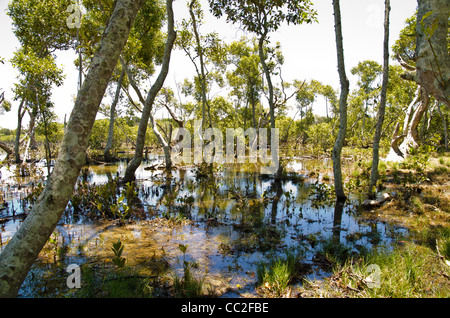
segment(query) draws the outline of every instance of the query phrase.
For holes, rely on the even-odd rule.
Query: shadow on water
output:
[[[317,262],[317,254],[323,246],[331,243],[344,245],[354,253],[362,253],[376,246],[388,246],[407,232],[403,229],[372,220],[361,218],[358,212],[359,198],[351,198],[345,202],[334,202],[334,194],[331,184],[308,178],[308,167],[328,163],[315,160],[292,160],[291,167],[295,172],[278,181],[259,173],[256,164],[243,164],[216,166],[212,172],[204,171],[201,166],[186,166],[173,171],[167,176],[162,170],[152,169],[161,157],[152,156],[136,172],[136,182],[132,185],[118,185],[117,180],[123,177],[126,167],[125,161],[107,165],[91,165],[83,168],[74,194],[57,228],[57,237],[66,247],[64,264],[94,262],[112,263],[111,245],[119,239],[124,243],[124,254],[128,265],[147,269],[154,274],[156,269],[149,264],[157,260],[163,260],[175,273],[182,273],[183,263],[179,245],[187,245],[186,260],[196,263],[196,271],[224,297],[255,294],[256,280],[256,264],[274,255],[282,255],[288,251],[297,251],[302,253],[302,263],[311,265],[305,275],[309,278],[319,278],[327,275],[327,270]],[[2,247],[20,225],[22,219],[14,217],[28,212],[44,178],[39,172],[33,172],[27,177],[17,176],[17,169],[11,166],[2,168],[0,212]],[[23,295],[34,296],[23,289]]]

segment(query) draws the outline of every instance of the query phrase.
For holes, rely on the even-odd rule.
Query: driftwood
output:
[[[388,193],[383,193],[380,197],[374,200],[368,199],[365,200],[362,204],[363,207],[365,208],[369,208],[381,206],[383,203],[391,199],[393,197]]]

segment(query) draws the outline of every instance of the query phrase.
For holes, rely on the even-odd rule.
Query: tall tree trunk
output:
[[[37,144],[35,136],[35,127],[36,115],[34,111],[27,110],[30,117],[28,128],[28,134],[29,138],[25,149],[24,155],[24,159],[26,162],[29,158],[29,152],[30,148],[35,149],[37,148]]]
[[[385,113],[386,99],[388,82],[389,68],[389,26],[390,4],[390,0],[385,0],[385,8],[384,31],[384,55],[383,74],[381,94],[380,103],[377,116],[377,120],[376,129],[374,137],[373,150],[373,157],[370,180],[369,191],[369,196],[373,198],[376,193],[376,184],[379,177],[378,171],[379,157],[379,146],[384,119]]]
[[[23,109],[24,105],[26,101],[22,98],[20,105],[19,103],[18,114],[18,122],[16,132],[14,149],[15,157],[15,162],[17,163],[21,163],[22,161],[20,157],[20,139],[22,124],[22,120],[25,113],[26,109]]]
[[[256,102],[254,93],[255,89],[254,85],[251,82],[250,85],[250,91],[249,100],[252,110],[252,122],[253,128],[257,129],[256,111]]]
[[[341,164],[341,153],[346,134],[347,124],[347,100],[349,92],[349,82],[346,75],[345,69],[343,45],[340,6],[339,0],[333,0],[335,27],[336,44],[337,52],[338,70],[341,86],[341,90],[339,104],[339,111],[340,115],[339,124],[339,130],[332,153],[335,190],[337,198],[342,200],[346,198],[343,187]]]
[[[268,86],[269,94],[269,102],[270,122],[271,128],[275,128],[275,120],[274,101],[273,84],[271,78],[270,71],[266,63],[265,58],[266,58],[264,52],[264,43],[266,39],[267,35],[267,30],[260,38],[258,44],[260,61],[262,65],[264,73],[265,74]]]
[[[208,109],[209,127],[212,127],[212,120],[210,112],[209,105],[206,95],[206,78],[204,62],[204,56],[199,34],[198,31],[196,19],[193,9],[194,3],[195,5],[195,0],[192,0],[189,6],[189,12],[192,20],[193,26],[194,36],[196,41],[197,49],[197,53],[199,57],[200,63],[200,74],[198,74],[200,78],[201,87],[202,93],[201,91],[202,105],[202,129],[204,129],[206,120],[205,119],[206,115],[205,113],[207,107]]]
[[[169,133],[167,137],[168,141],[166,141],[160,132],[158,128],[154,119],[153,115],[150,113],[150,120],[154,134],[155,134],[160,144],[162,145],[164,153],[165,159],[165,165],[167,172],[168,170],[169,172],[172,167],[171,152],[171,148],[170,144],[171,140],[170,141],[171,136],[171,132]]]
[[[144,0],[118,0],[102,38],[98,50],[93,59],[81,90],[79,91],[64,135],[54,170],[45,187],[31,211],[8,244],[0,255],[0,297],[15,297],[32,264],[54,230],[61,217],[71,195],[83,164],[84,164],[89,135],[93,126],[98,109],[111,76],[116,65],[120,53],[126,43],[134,19]]]
[[[44,126],[45,142],[44,148],[45,148],[46,161],[47,171],[47,178],[49,178],[51,171],[50,165],[51,159],[52,158],[51,151],[50,142],[48,136],[48,126],[47,119],[45,115],[45,111],[44,113],[43,111],[42,116]],[[31,137],[30,135],[30,139],[31,141]]]
[[[176,33],[174,29],[174,20],[172,4],[173,0],[166,0],[166,5],[168,20],[168,33],[166,42],[161,70],[159,75],[149,92],[145,101],[139,126],[137,135],[135,153],[133,158],[128,165],[124,177],[124,182],[131,182],[135,180],[135,172],[142,161],[144,145],[145,145],[145,139],[148,123],[156,96],[162,87],[168,72],[169,68],[171,53],[176,36]],[[142,95],[138,93],[139,89],[137,88],[136,84],[132,85],[137,92],[142,102]],[[130,77],[130,84],[133,80]]]
[[[109,128],[107,142],[104,151],[104,159],[107,163],[108,162],[112,161],[111,150],[113,142],[114,130],[114,124],[116,111],[116,107],[118,103],[120,96],[121,87],[124,75],[125,75],[125,71],[126,70],[122,69],[121,74],[117,83],[117,86],[113,102],[112,102],[110,110],[110,115]]]

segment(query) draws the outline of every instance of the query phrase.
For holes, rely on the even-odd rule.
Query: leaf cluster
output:
[[[296,25],[304,23],[311,23],[317,21],[316,17],[317,13],[312,7],[312,2],[308,0],[292,0],[288,1],[276,0],[246,0],[242,1],[230,0],[209,0],[212,13],[217,17],[226,16],[228,22],[239,23],[247,31],[255,33],[259,35],[266,35],[270,32],[277,31],[282,23],[292,24]]]

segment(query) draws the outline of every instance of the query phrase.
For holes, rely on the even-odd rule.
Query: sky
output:
[[[309,80],[314,79],[338,89],[339,85],[335,42],[333,9],[331,0],[313,0],[314,6],[318,14],[318,23],[298,25],[284,25],[276,32],[270,34],[271,43],[280,42],[285,61],[282,70],[283,79],[287,82],[295,80]],[[341,16],[346,70],[352,89],[358,79],[351,75],[350,69],[365,60],[374,60],[381,64],[383,60],[383,36],[384,0],[341,0]],[[17,108],[20,101],[13,101],[12,87],[16,79],[17,73],[9,62],[20,45],[13,33],[11,20],[5,11],[10,0],[0,0],[0,57],[5,58],[6,64],[0,64],[0,91],[5,91],[5,98],[13,103],[12,111],[0,115],[0,127],[14,129],[17,125]],[[63,122],[65,114],[69,118],[77,88],[78,74],[73,62],[77,55],[72,51],[57,53],[57,64],[63,67],[66,76],[63,86],[53,88],[52,98],[59,121]],[[217,19],[210,14],[206,0],[201,0],[205,18],[200,33],[217,32],[226,43],[235,40],[246,34],[237,26],[226,23],[225,19]],[[404,26],[404,21],[415,13],[417,0],[392,0],[391,4],[389,45],[392,46],[397,39],[400,31]],[[189,59],[180,51],[173,51],[168,75],[164,85],[171,87],[187,78],[192,79],[194,68]],[[184,18],[188,18],[187,0],[175,0],[174,9],[175,23],[179,23]],[[314,112],[321,115],[325,114],[325,103],[319,100],[314,105]]]

